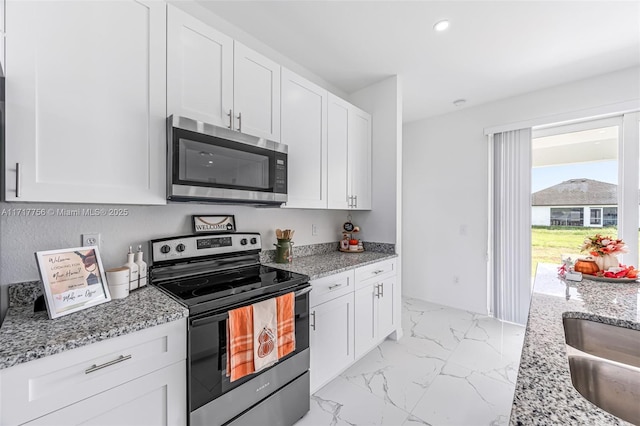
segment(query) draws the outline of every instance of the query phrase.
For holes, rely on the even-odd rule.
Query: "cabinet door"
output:
[[[231,122],[233,103],[233,39],[213,29],[201,21],[169,4],[168,8],[167,49],[167,107],[168,115],[179,115],[216,125],[231,128]]]
[[[385,338],[395,330],[394,314],[395,302],[395,284],[396,278],[392,277],[381,280],[378,285],[380,296],[378,300],[377,319],[378,330],[377,337],[379,341]]]
[[[351,191],[350,195],[354,196],[354,209],[363,210],[371,210],[371,116],[367,113],[353,106],[350,110],[349,125],[349,142],[348,146],[349,170],[349,187]]]
[[[377,289],[374,284],[372,284],[360,289],[355,292],[355,354],[356,358],[360,357],[374,347],[377,343],[377,304],[378,302]]]
[[[80,202],[107,203],[166,204],[165,186],[166,104],[166,5],[161,1],[69,1],[61,2],[8,0],[6,7],[6,198],[12,201]]]
[[[335,377],[350,364],[354,361],[354,295],[350,293],[322,304],[311,308],[310,338],[311,360],[310,358],[311,388],[312,393]]]
[[[234,103],[235,125],[236,130],[259,137],[263,137],[275,141],[280,142],[280,66],[274,62],[241,44],[236,41],[234,45]]]
[[[179,362],[69,406],[25,424],[32,426],[41,425],[126,425],[130,426],[145,425],[153,426],[172,425],[183,425],[187,424],[186,365],[184,360]]]
[[[282,69],[282,76],[281,98],[282,106],[281,129],[281,142],[288,145],[288,198],[287,207],[310,208],[327,208],[327,91],[288,70]]]
[[[349,112],[350,104],[334,95],[329,94],[328,99],[328,208],[333,209],[348,209],[350,192],[348,188],[349,183],[348,178],[348,151],[349,129]]]

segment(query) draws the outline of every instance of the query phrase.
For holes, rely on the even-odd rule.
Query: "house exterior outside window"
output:
[[[618,222],[617,191],[617,185],[589,179],[572,179],[539,191],[532,195],[532,225],[549,226],[599,227],[608,226],[617,226]]]

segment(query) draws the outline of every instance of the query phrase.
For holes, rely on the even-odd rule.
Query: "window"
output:
[[[550,226],[583,226],[584,220],[583,214],[585,210],[582,208],[551,208],[550,213]]]
[[[602,208],[590,208],[590,226],[602,226]]]

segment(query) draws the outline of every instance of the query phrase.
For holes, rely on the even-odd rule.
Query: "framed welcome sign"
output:
[[[35,254],[44,290],[44,296],[49,316],[52,319],[85,309],[111,300],[98,248],[94,246],[37,252]]]

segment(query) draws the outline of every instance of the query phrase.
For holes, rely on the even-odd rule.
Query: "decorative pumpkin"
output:
[[[574,271],[594,275],[599,271],[599,268],[595,261],[591,258],[582,258],[577,260],[574,266]]]

